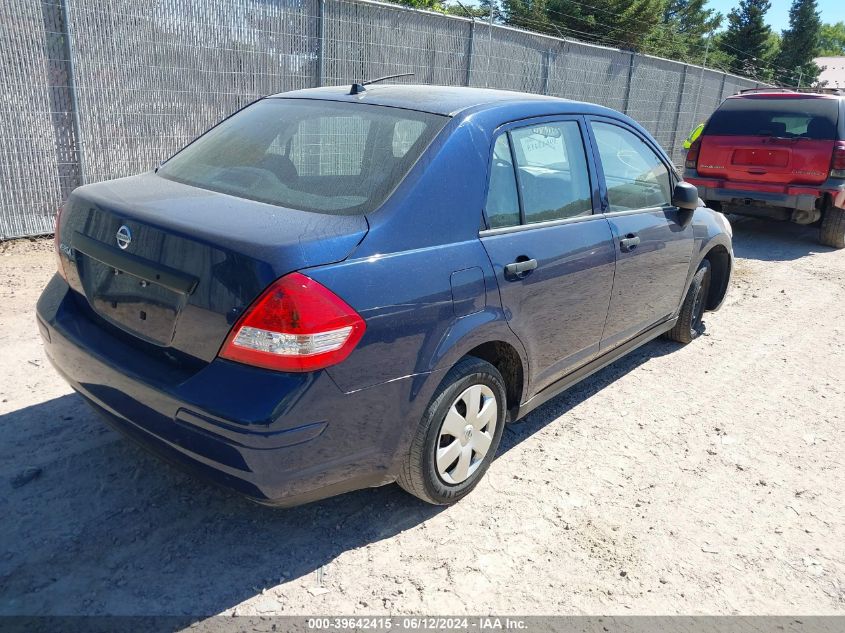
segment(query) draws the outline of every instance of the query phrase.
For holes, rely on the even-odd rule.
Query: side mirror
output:
[[[674,188],[672,199],[672,205],[684,210],[696,210],[699,206],[699,197],[697,187],[685,181],[679,181]]]

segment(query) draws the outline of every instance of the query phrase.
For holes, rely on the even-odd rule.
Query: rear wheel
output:
[[[836,248],[845,248],[845,210],[828,205],[821,220],[819,240],[822,244]]]
[[[692,280],[680,312],[676,325],[665,334],[666,338],[685,344],[690,342],[699,336],[703,331],[703,315],[705,310],[711,277],[711,266],[709,261],[704,259]]]
[[[492,461],[501,440],[505,418],[505,385],[500,373],[494,366],[480,359],[469,357],[459,362],[447,375],[423,417],[405,460],[397,481],[402,488],[426,502],[437,505],[450,505],[467,495],[477,484]]]

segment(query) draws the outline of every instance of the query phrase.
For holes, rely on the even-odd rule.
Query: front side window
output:
[[[592,193],[584,146],[579,126],[575,120],[540,124],[511,131],[516,159],[526,224],[592,214]]]
[[[425,149],[447,122],[449,117],[404,109],[371,105],[312,100],[270,98],[251,105],[214,128],[166,162],[158,171],[159,176],[197,187],[294,209],[332,214],[364,214],[376,209],[404,177]]]
[[[608,193],[609,211],[621,211],[665,206],[671,204],[671,182],[668,169],[653,150],[635,134],[616,125],[592,121],[593,132],[596,139]]]

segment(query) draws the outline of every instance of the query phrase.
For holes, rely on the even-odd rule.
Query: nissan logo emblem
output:
[[[131,244],[132,238],[131,232],[127,225],[121,225],[116,234],[116,240],[119,248],[125,250]]]

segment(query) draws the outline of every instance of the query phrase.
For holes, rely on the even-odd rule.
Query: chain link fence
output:
[[[500,88],[546,94],[602,104],[629,114],[651,131],[677,162],[682,159],[681,143],[691,128],[709,115],[723,98],[741,89],[760,86],[755,81],[695,66],[574,41],[545,36],[485,22],[361,0],[156,0],[141,5],[132,0],[0,0],[0,239],[51,233],[55,210],[77,185],[147,171],[227,114],[261,96],[304,87],[343,84],[395,73],[415,73],[401,82]]]

